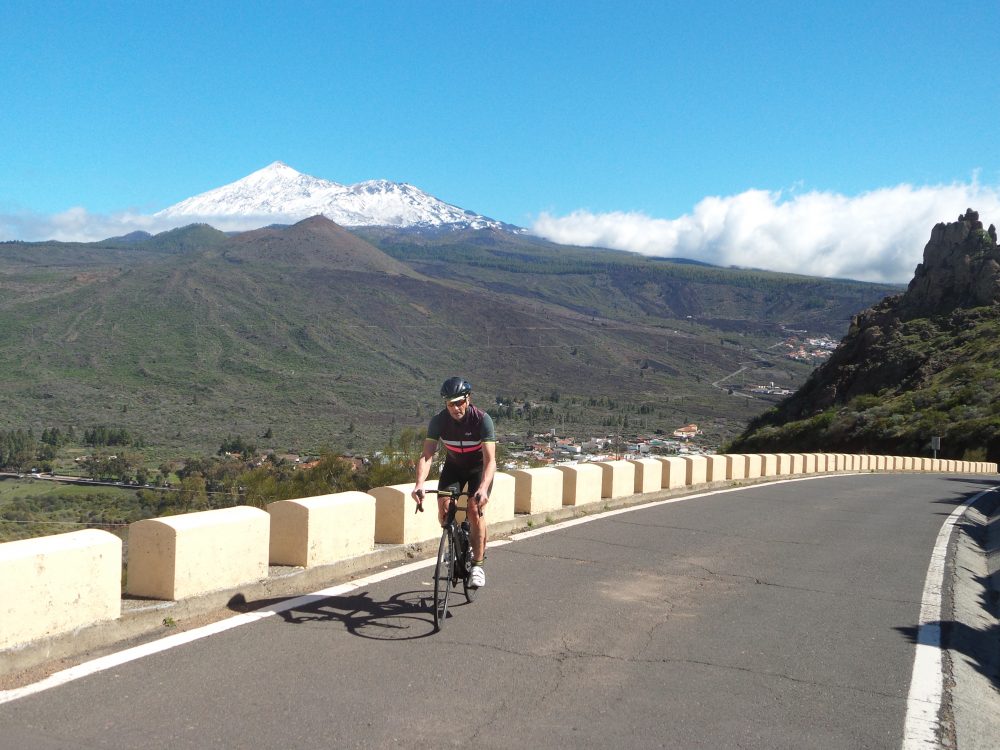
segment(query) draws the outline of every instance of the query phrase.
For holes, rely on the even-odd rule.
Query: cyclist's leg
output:
[[[438,488],[442,489],[454,483],[461,483],[464,479],[461,472],[454,467],[450,461],[446,460],[442,468],[438,483]],[[438,494],[438,516],[440,525],[444,525],[449,499],[445,496]]]
[[[468,506],[469,510],[467,514],[470,524],[470,537],[474,562],[481,563],[485,556],[487,537],[487,525],[485,513],[481,516],[479,512],[479,508],[473,497],[479,487],[482,476],[481,468],[470,473],[468,480]]]

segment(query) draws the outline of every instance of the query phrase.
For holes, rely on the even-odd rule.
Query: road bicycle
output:
[[[462,492],[458,483],[434,490],[423,490],[424,494],[435,494],[449,498],[434,570],[434,593],[433,612],[435,629],[440,630],[447,616],[450,591],[461,582],[466,600],[470,605],[475,599],[479,589],[472,586],[470,578],[473,558],[469,534],[469,523],[468,519],[456,524],[456,515],[459,510],[466,511],[468,506],[458,506],[458,498],[469,495]],[[418,503],[416,511],[423,511],[422,503]]]

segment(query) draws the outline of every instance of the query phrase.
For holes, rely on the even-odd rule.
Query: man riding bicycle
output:
[[[477,588],[485,585],[485,573],[483,567],[487,536],[487,525],[483,513],[488,501],[496,469],[494,424],[489,414],[470,404],[471,384],[459,377],[451,377],[443,383],[440,393],[445,402],[445,408],[431,418],[421,456],[416,463],[416,481],[412,496],[419,504],[423,498],[423,487],[429,473],[440,441],[446,447],[446,457],[439,480],[439,488],[455,483],[467,488],[468,501],[466,515],[470,525],[470,537],[473,556],[470,585]],[[439,520],[443,525],[447,508],[448,498],[438,494]]]

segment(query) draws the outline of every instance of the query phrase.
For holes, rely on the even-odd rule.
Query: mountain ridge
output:
[[[158,219],[204,220],[225,218],[272,223],[277,218],[295,221],[321,214],[338,224],[349,227],[360,226],[491,228],[519,229],[507,224],[442,201],[410,184],[381,180],[372,180],[346,185],[301,173],[284,163],[277,161],[236,181],[185,199],[153,214]]]

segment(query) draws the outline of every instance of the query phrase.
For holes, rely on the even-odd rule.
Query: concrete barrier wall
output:
[[[612,499],[635,494],[635,482],[636,468],[634,464],[626,460],[613,460],[615,461],[595,462],[597,466],[601,467],[603,473],[602,486],[602,497]]]
[[[781,453],[776,454],[776,474],[779,476],[787,476],[791,474],[791,464],[790,460],[791,458],[789,454]]]
[[[247,506],[235,507],[139,521],[131,524],[129,530],[127,592],[132,595],[155,599],[176,600],[257,581],[267,577],[270,515],[263,510]]]
[[[685,484],[691,486],[707,482],[707,470],[708,462],[706,456],[685,456],[684,460],[686,464],[686,471]]]
[[[579,506],[599,502],[601,498],[603,479],[603,470],[599,466],[589,463],[578,463],[574,464],[556,466],[555,468],[564,473],[562,504],[566,506]]]
[[[497,472],[494,476],[493,484],[485,513],[489,523],[512,521],[515,516],[515,503],[516,481],[509,473]]]
[[[731,480],[742,480],[748,478],[748,464],[746,455],[738,454],[728,454],[725,456],[726,462],[726,479]]]
[[[439,537],[442,532],[437,516],[437,495],[427,495],[423,504],[424,512],[415,512],[416,506],[411,494],[415,484],[407,483],[396,485],[373,488],[367,492],[375,498],[376,504],[375,531],[374,542],[380,544],[412,544]],[[437,480],[425,482],[425,489],[437,489]]]
[[[436,539],[439,534],[434,497],[425,513],[415,514],[410,494],[413,484],[373,489],[368,495],[349,493],[273,503],[266,512],[245,506],[135,522],[130,527],[127,593],[138,596],[174,600],[238,586],[266,578],[269,558],[276,563],[308,566],[331,562],[372,549],[375,543],[400,544]],[[598,502],[609,481],[611,497],[656,490],[650,477],[659,470],[659,488],[674,489],[706,482],[724,469],[726,480],[777,476],[779,460],[786,471],[795,471],[798,455],[803,473],[869,470],[980,473],[997,474],[997,463],[918,457],[819,454],[753,454],[671,457],[526,470],[496,474],[488,512],[491,522],[513,519],[515,511],[536,513],[585,502]],[[105,531],[89,530],[0,544],[0,651],[121,616],[121,540]]]
[[[563,484],[564,476],[562,472],[554,468],[548,467],[517,470],[510,472],[515,481],[515,511],[519,513],[539,513],[561,508],[563,503]]]
[[[727,463],[725,455],[706,455],[706,481],[711,482],[724,481],[726,478],[726,473]]]
[[[629,461],[634,467],[634,475],[635,479],[634,483],[633,494],[638,494],[659,491],[662,487],[662,463],[652,458],[645,458],[643,459],[634,459]]]
[[[0,544],[0,650],[16,647],[43,638],[71,632],[82,626],[119,618],[121,610],[122,543],[119,538],[105,531],[89,529],[51,536],[16,541]]]
[[[763,467],[763,457],[759,454],[744,454],[746,461],[746,478],[751,479],[756,479],[762,477]]]
[[[679,457],[657,457],[662,465],[662,478],[661,485],[663,489],[674,489],[682,487],[686,484],[687,465],[683,458]]]
[[[817,473],[817,458],[816,454],[802,454],[803,465],[802,472],[808,474],[813,474]]]
[[[361,492],[344,492],[308,498],[277,501],[268,504],[266,509],[270,516],[270,534],[269,559],[271,564],[307,567],[328,564],[374,550],[376,503],[374,496]]]

